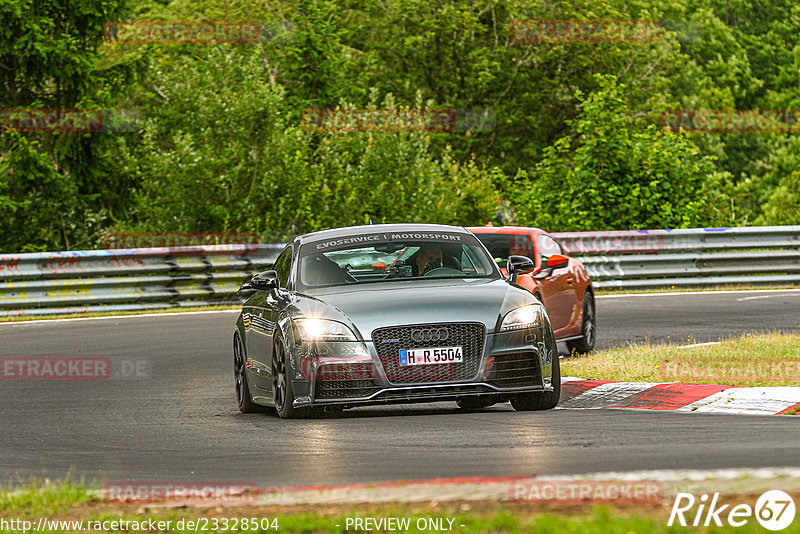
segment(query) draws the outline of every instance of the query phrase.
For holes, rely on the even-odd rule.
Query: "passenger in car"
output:
[[[350,282],[355,282],[352,276],[343,268],[322,253],[319,253],[311,259],[309,263],[304,266],[306,275],[303,281],[308,284],[317,286],[333,284],[338,284]]]

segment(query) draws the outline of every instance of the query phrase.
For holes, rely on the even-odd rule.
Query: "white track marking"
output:
[[[709,342],[692,344],[688,345],[678,346],[677,349],[683,349],[697,347],[704,346],[721,344],[720,340],[713,342]]]
[[[177,316],[211,314],[240,312],[240,309],[226,309],[222,310],[213,310],[203,311],[181,312],[157,313],[147,313],[127,315],[119,315],[92,317],[83,317],[56,319],[25,320],[19,321],[7,321],[9,322],[0,321],[0,327],[5,326],[26,326],[62,322],[88,321],[97,320],[115,320],[122,319]]]
[[[761,290],[731,290],[709,291],[693,291],[671,292],[649,293],[632,293],[616,295],[599,295],[594,298],[599,299],[622,298],[633,297],[675,296],[684,295],[698,295],[721,294],[757,293],[762,292],[785,292],[800,292],[800,289],[774,289],[772,290],[765,289]]]
[[[597,386],[565,401],[559,405],[559,408],[578,409],[596,409],[605,408],[618,405],[629,397],[657,385],[657,383],[641,382],[612,382]]]
[[[732,387],[710,395],[687,405],[670,411],[736,414],[767,415],[775,415],[788,408],[800,403],[800,387],[788,386],[758,387]],[[636,382],[610,382],[589,389],[561,402],[556,409],[601,409],[621,405],[631,396],[651,388],[662,383]],[[569,377],[561,383],[572,381],[575,377]]]
[[[800,402],[800,387],[790,387],[752,387],[732,388],[721,391],[687,405],[676,410],[680,412],[690,412],[742,414],[774,415]]]
[[[562,376],[561,379],[561,384],[572,381],[585,380],[585,379],[578,377]]]
[[[752,300],[773,298],[778,297],[796,297],[800,296],[800,293],[784,293],[780,294],[766,295],[746,297],[735,299],[740,302]]]

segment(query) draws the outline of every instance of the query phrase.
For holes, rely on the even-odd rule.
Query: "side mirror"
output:
[[[268,270],[257,274],[253,277],[249,283],[252,289],[261,290],[270,290],[279,288],[279,279],[276,271],[272,270]]]
[[[507,261],[507,272],[510,277],[512,282],[516,283],[517,277],[518,275],[532,272],[536,268],[533,260],[525,256],[511,255]]]
[[[246,292],[250,292],[254,291],[250,281],[245,281],[236,293],[240,295]]]
[[[538,271],[534,273],[537,279],[543,279],[551,276],[556,269],[562,268],[568,266],[569,262],[569,257],[558,254],[554,254],[546,258],[542,258],[542,262],[541,267]]]
[[[558,254],[553,255],[549,256],[543,266],[543,269],[547,269],[551,271],[557,269],[565,267],[569,264],[569,257]]]

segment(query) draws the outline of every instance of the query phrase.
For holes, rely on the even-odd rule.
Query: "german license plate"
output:
[[[411,349],[402,349],[399,351],[400,357],[400,366],[428,365],[433,364],[458,363],[463,362],[463,350],[461,346],[456,346],[452,347],[419,348]]]

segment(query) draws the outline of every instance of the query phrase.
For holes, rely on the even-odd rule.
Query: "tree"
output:
[[[97,51],[103,40],[103,28],[106,21],[119,19],[124,11],[122,0],[6,0],[0,4],[0,108],[4,109],[5,130],[0,137],[0,199],[3,225],[0,229],[0,251],[39,250],[56,247],[68,249],[88,242],[89,222],[118,207],[127,200],[127,184],[119,182],[107,153],[110,134],[69,131],[55,132],[15,131],[10,115],[14,110],[57,109],[111,109],[119,93],[133,74],[133,64],[99,65]]]
[[[762,192],[763,206],[763,214],[756,220],[756,224],[777,225],[800,225],[800,138],[794,137],[776,151],[770,160],[770,167],[764,178],[764,182],[777,184],[774,188],[766,189]]]
[[[259,233],[263,239],[338,226],[376,222],[420,221],[460,224],[479,224],[491,219],[496,195],[487,172],[475,163],[457,164],[449,154],[432,155],[429,135],[424,132],[375,132],[311,131],[303,128],[283,86],[270,78],[270,67],[264,62],[260,49],[249,47],[208,46],[188,54],[175,54],[152,66],[159,71],[159,98],[150,105],[141,142],[134,137],[124,146],[121,160],[124,171],[139,185],[130,214],[118,224],[120,230],[247,231]],[[395,108],[392,98],[372,102],[371,108]]]
[[[707,194],[702,185],[714,169],[710,159],[700,155],[696,146],[682,136],[660,131],[652,125],[642,127],[627,119],[627,107],[622,96],[622,88],[609,76],[597,76],[599,90],[587,96],[579,93],[581,113],[571,126],[575,132],[575,138],[564,137],[546,149],[530,180],[518,181],[516,197],[520,199],[518,210],[522,222],[556,231],[575,230],[619,230],[626,229],[691,227],[709,222]]]

